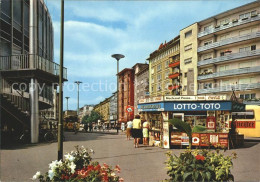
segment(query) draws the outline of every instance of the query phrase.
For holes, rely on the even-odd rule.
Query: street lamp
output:
[[[74,83],[78,84],[77,85],[78,97],[77,102],[78,100],[77,105],[77,115],[79,115],[79,84],[83,82],[80,81],[75,81]]]
[[[119,61],[120,59],[125,57],[124,55],[120,54],[112,54],[114,55],[110,55],[117,60],[117,124],[118,126],[119,116],[119,74],[118,76],[119,70]],[[117,134],[118,132],[118,127],[117,129]]]
[[[67,111],[68,109],[68,99],[71,97],[65,97],[67,100]]]

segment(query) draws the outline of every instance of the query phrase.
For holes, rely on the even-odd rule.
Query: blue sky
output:
[[[157,49],[162,42],[171,40],[178,35],[180,30],[196,22],[225,11],[247,3],[252,2],[252,0],[192,1],[98,1],[70,0],[65,2],[65,20],[64,53],[64,64],[68,69],[68,81],[65,85],[64,90],[64,97],[69,95],[69,109],[77,109],[77,90],[74,81],[78,80],[84,82],[80,86],[80,108],[86,104],[96,104],[108,97],[116,90],[116,62],[110,55],[117,53],[124,54],[126,57],[120,61],[120,70],[131,67],[136,63],[144,63],[149,56],[150,53]],[[55,40],[54,53],[55,62],[59,63],[60,23],[60,0],[45,0],[51,15],[55,32],[54,37]],[[64,100],[64,109],[66,109],[66,100]]]

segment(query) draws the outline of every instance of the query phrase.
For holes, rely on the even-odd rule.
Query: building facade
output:
[[[197,48],[198,61],[197,65],[198,69],[198,73],[194,73],[194,77],[198,75],[197,79],[198,81],[198,94],[208,95],[217,93],[222,94],[226,94],[228,98],[232,95],[232,90],[236,91],[236,95],[243,99],[248,104],[253,104],[260,99],[260,1],[256,1],[251,3],[235,8],[198,22],[198,32],[197,36],[198,50]]]
[[[114,123],[117,119],[117,92],[114,92],[112,96],[110,98],[109,113],[109,119],[111,123],[113,121]]]
[[[180,71],[179,67],[180,63],[179,64],[180,56],[180,40],[178,35],[177,37],[166,43],[166,41],[159,46],[158,50],[157,50],[150,54],[149,58],[147,59],[149,62],[149,88],[150,96],[176,95],[179,95],[180,91]],[[174,63],[176,64],[171,64]]]
[[[109,114],[110,102],[110,98],[106,98],[105,100],[96,105],[95,104],[94,111],[95,111],[99,113],[102,117],[102,121],[105,122],[109,122],[110,115]]]
[[[53,89],[57,87],[52,85],[54,83],[58,83],[59,75],[59,65],[54,62],[53,57],[53,30],[52,21],[44,1],[40,0],[1,0],[0,23],[1,25],[0,32],[0,58],[1,92],[1,99],[2,103],[1,112],[1,123],[8,130],[13,130],[18,132],[22,132],[22,130],[31,129],[31,143],[38,143],[39,127],[39,111],[45,109],[51,108],[53,104]],[[64,73],[63,77],[66,81],[66,70],[64,67]]]
[[[94,108],[94,106],[92,105],[85,105],[85,106],[80,108],[79,111],[78,118],[80,122],[81,122],[84,116],[88,115],[88,117],[91,113],[91,112]]]
[[[134,119],[134,112],[129,113],[126,111],[127,107],[131,107],[134,108],[134,70],[131,68],[125,68],[125,69],[118,73],[119,81],[118,103],[119,105],[119,119],[118,117],[119,122],[126,122]]]
[[[134,90],[134,115],[138,114],[137,106],[138,102],[140,99],[144,99],[145,97],[149,96],[149,65],[147,64],[143,64],[137,63],[133,68],[135,73]]]

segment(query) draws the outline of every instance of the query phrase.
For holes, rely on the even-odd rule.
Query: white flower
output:
[[[57,167],[58,161],[56,159],[55,161],[51,161],[53,162],[49,164],[49,168],[52,170],[53,170]]]
[[[92,149],[90,149],[90,153],[93,153],[94,155],[94,150]]]
[[[75,158],[75,157],[69,154],[65,155],[64,155],[66,160],[69,160],[70,162],[74,160]]]
[[[57,165],[60,166],[62,165],[62,161],[61,160],[57,162]]]
[[[75,166],[74,162],[71,162],[70,166],[68,167],[71,169],[71,173],[74,173],[75,172],[76,164]]]
[[[32,179],[34,180],[38,179],[41,174],[40,171],[37,171],[35,175],[34,175]]]
[[[51,180],[52,180],[54,176],[54,172],[51,170],[48,171],[48,176],[50,179]]]

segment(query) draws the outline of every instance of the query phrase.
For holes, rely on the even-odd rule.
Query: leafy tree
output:
[[[100,115],[101,114],[95,111],[91,111],[91,112],[90,116],[87,117],[85,121],[87,122],[85,123],[90,123],[94,122],[97,123],[97,121],[102,119],[102,116]]]
[[[89,116],[90,115],[85,115],[82,119],[81,123],[83,124],[87,124],[87,120]]]
[[[189,148],[191,148],[192,144],[192,133],[194,133],[201,132],[206,130],[206,127],[197,125],[192,128],[191,128],[190,124],[187,123],[182,121],[182,120],[175,118],[167,121],[169,122],[169,123],[173,125],[181,132],[183,132],[187,134],[189,138]]]

